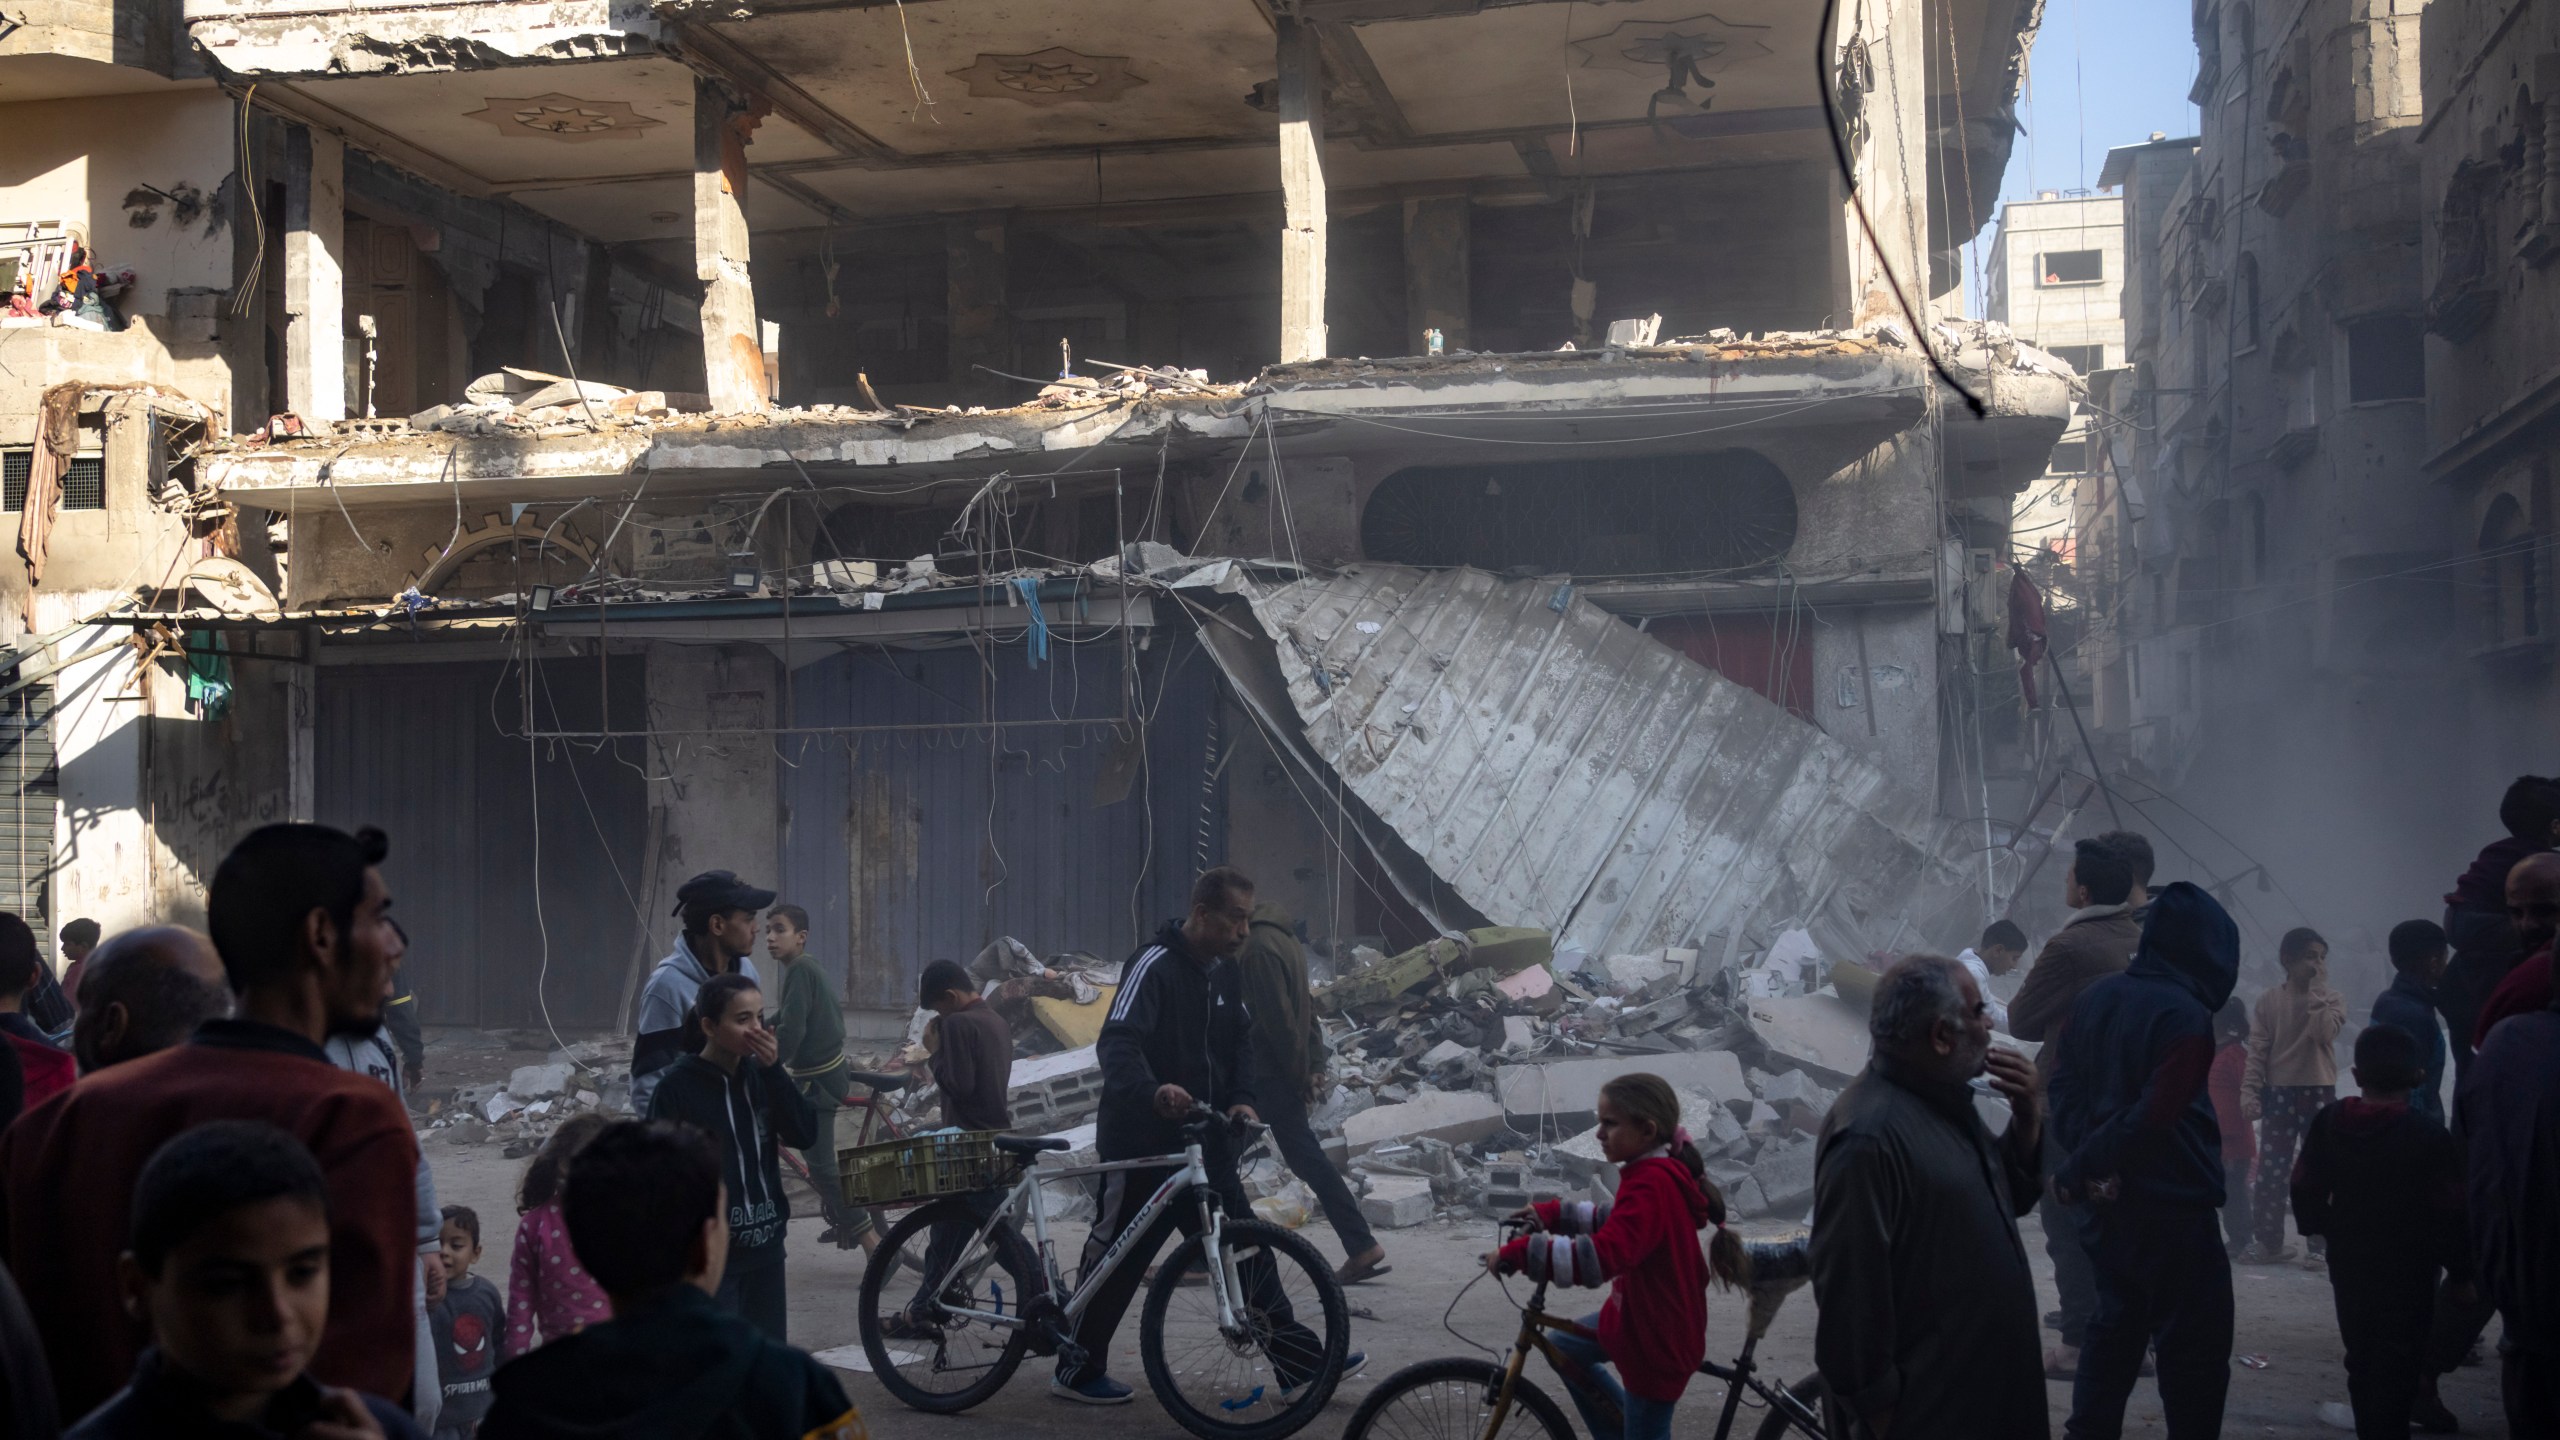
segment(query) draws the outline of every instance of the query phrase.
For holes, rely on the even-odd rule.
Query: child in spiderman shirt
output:
[[[429,1311],[442,1391],[442,1407],[434,1440],[470,1440],[492,1404],[491,1378],[498,1364],[500,1339],[506,1324],[506,1299],[491,1281],[472,1272],[482,1253],[479,1218],[468,1206],[443,1206],[442,1257],[447,1279],[446,1296]]]

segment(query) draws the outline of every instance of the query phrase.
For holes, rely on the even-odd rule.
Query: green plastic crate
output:
[[[995,1150],[993,1142],[1002,1131],[976,1131],[929,1135],[839,1150],[839,1178],[845,1201],[856,1206],[883,1206],[981,1190],[1001,1184],[1014,1164]]]

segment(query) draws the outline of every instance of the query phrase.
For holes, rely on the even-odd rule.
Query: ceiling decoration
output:
[[[1130,71],[1127,57],[1085,55],[1060,46],[1020,55],[979,54],[972,66],[947,73],[968,82],[971,97],[1010,99],[1038,107],[1073,102],[1096,103],[1109,101],[1148,81]]]
[[[664,121],[637,113],[629,102],[584,100],[556,92],[532,97],[516,98],[488,97],[483,109],[466,113],[465,118],[480,119],[511,136],[574,142],[635,138],[639,130],[661,125]]]
[[[1696,72],[1721,72],[1735,64],[1774,54],[1763,39],[1769,26],[1730,23],[1708,12],[1681,21],[1626,21],[1605,34],[1574,42],[1584,68],[1617,69],[1649,80],[1660,79],[1671,69],[1684,68]]]

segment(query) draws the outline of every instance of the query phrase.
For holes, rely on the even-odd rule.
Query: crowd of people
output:
[[[439,1198],[403,1099],[427,1063],[383,871],[387,837],[300,824],[259,828],[226,857],[209,888],[206,929],[65,927],[59,984],[21,919],[0,924],[0,1411],[16,1436],[562,1437],[576,1435],[857,1437],[863,1426],[833,1373],[789,1344],[783,1151],[831,1176],[835,1119],[851,1092],[841,1007],[809,948],[807,912],[723,870],[679,887],[680,936],[646,983],[633,1055],[635,1119],[573,1118],[525,1163],[505,1289],[482,1273],[483,1217]],[[2549,950],[2560,925],[2560,781],[2525,777],[2500,810],[2507,830],[2457,881],[2442,924],[2413,919],[2389,935],[2394,982],[2372,1001],[2339,1097],[2336,1054],[2352,1022],[2319,933],[2298,928],[2274,947],[2281,978],[2243,1006],[2239,928],[2212,895],[2183,881],[2152,890],[2152,847],[2130,831],[2078,841],[2063,881],[2069,912],[2002,1007],[1993,984],[2027,960],[2028,936],[2004,919],[1958,956],[1905,956],[1874,987],[1871,1061],[1834,1103],[1819,1136],[1812,1238],[1818,1361],[1843,1436],[2046,1436],[2048,1376],[2072,1382],[2066,1437],[2112,1440],[2139,1375],[2155,1374],[2171,1440],[2219,1434],[2233,1353],[2233,1264],[2311,1264],[2330,1279],[2357,1431],[2366,1440],[2456,1428],[2436,1389],[2494,1320],[2511,1435],[2560,1436],[2560,1050]],[[1295,925],[1237,871],[1202,874],[1186,910],[1129,959],[1099,1038],[1101,1160],[1166,1156],[1199,1106],[1264,1125],[1333,1224],[1346,1285],[1391,1269],[1308,1118],[1327,1064]],[[1744,1278],[1724,1206],[1666,1082],[1631,1072],[1602,1088],[1597,1138],[1621,1174],[1613,1201],[1535,1206],[1534,1233],[1484,1257],[1487,1266],[1611,1292],[1573,1340],[1573,1396],[1598,1440],[1659,1440],[1704,1350],[1708,1282]],[[921,976],[922,1044],[948,1126],[1007,1130],[1013,1035],[966,968],[937,960]],[[1192,1211],[1161,1212],[1062,1347],[1051,1393],[1079,1404],[1124,1404],[1133,1391],[1107,1371],[1111,1340],[1147,1263]],[[1166,1171],[1107,1171],[1084,1258],[1109,1251]],[[873,1218],[819,1184],[827,1245],[876,1247]],[[2019,1220],[2040,1212],[2060,1307],[2042,1320]],[[1213,1131],[1207,1159],[1221,1205],[1249,1217],[1232,1143]],[[1274,1296],[1274,1359],[1283,1371],[1321,1347]],[[1997,1030],[2040,1044],[2033,1061],[1993,1040]]]
[[[2046,1380],[2072,1382],[2067,1438],[2115,1440],[2137,1378],[2154,1374],[2170,1440],[2220,1435],[2234,1354],[2233,1264],[2306,1264],[2330,1280],[2356,1434],[2364,1440],[2458,1431],[2437,1382],[2474,1355],[2493,1316],[2509,1435],[2560,1437],[2560,1013],[2554,1012],[2550,953],[2560,914],[2560,780],[2523,776],[2499,809],[2506,834],[2483,849],[2446,897],[2445,920],[2400,923],[2387,941],[2393,975],[2352,1040],[2351,1094],[2340,1096],[2337,1058],[2351,1006],[2328,980],[2328,942],[2306,927],[2277,941],[2278,981],[2241,1003],[2239,928],[2212,895],[2184,881],[2152,891],[2153,850],[2144,836],[2120,831],[2077,842],[2063,883],[2068,912],[2000,1014],[1988,986],[2023,954],[2023,935],[2002,921],[1960,958],[1904,957],[1876,985],[1872,1061],[1832,1107],[1819,1141],[1812,1241],[1819,1322],[1816,1353],[1844,1434],[2047,1436]],[[2043,1319],[2062,1339],[2044,1348],[2019,1219],[2039,1212],[2060,1305]],[[2040,1043],[2032,1066],[1992,1040],[2002,1017],[2011,1036]],[[1985,1091],[2007,1102],[2010,1122],[1997,1135],[1976,1102]]]

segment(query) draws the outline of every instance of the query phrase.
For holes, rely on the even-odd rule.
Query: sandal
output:
[[[1362,1263],[1355,1257],[1345,1260],[1335,1273],[1337,1284],[1348,1287],[1392,1272],[1392,1265],[1385,1262],[1383,1258]]]

